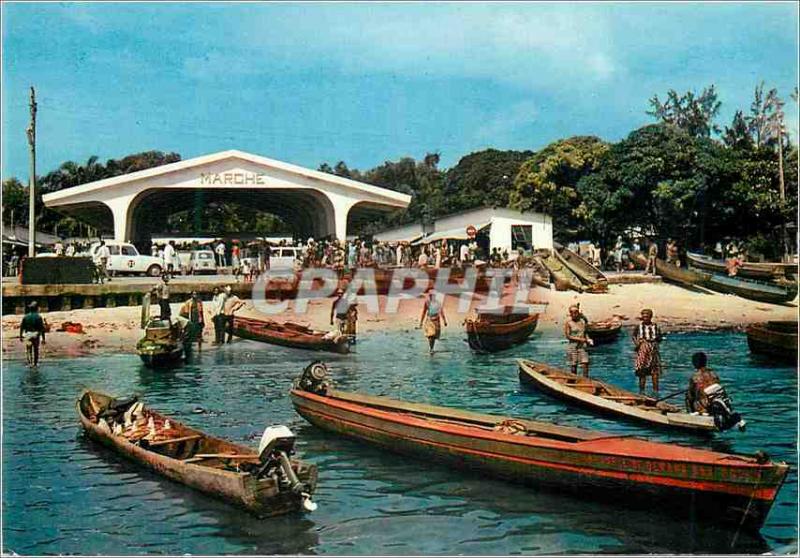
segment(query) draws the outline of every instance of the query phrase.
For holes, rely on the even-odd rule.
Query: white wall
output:
[[[511,229],[512,225],[531,225],[533,248],[538,249],[544,248],[552,250],[553,244],[552,223],[550,217],[546,215],[538,213],[526,213],[517,218],[505,216],[495,216],[492,220],[492,225],[490,235],[490,251],[496,247],[502,251],[505,250],[511,251],[512,243],[512,238]]]

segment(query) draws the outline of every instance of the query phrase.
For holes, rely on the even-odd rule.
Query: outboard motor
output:
[[[724,389],[720,384],[716,383],[706,387],[703,391],[708,401],[707,409],[709,414],[713,416],[715,425],[721,432],[737,426],[740,431],[744,431],[746,426],[746,421],[742,419],[739,413],[734,412],[731,400]]]
[[[301,497],[301,503],[304,510],[310,512],[317,509],[317,504],[312,501],[306,486],[299,480],[292,467],[289,456],[293,454],[296,438],[289,428],[283,425],[266,427],[259,445],[259,459],[262,465],[257,474],[258,477],[268,476],[273,478],[281,491],[287,490]]]
[[[331,386],[328,377],[328,370],[325,364],[321,361],[315,361],[306,367],[300,377],[295,383],[295,388],[319,395],[325,395]]]

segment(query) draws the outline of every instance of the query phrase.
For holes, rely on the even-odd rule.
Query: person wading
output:
[[[28,366],[37,367],[39,360],[39,344],[45,344],[45,326],[44,321],[38,311],[38,304],[34,301],[29,304],[28,311],[21,321],[19,337],[20,341],[24,341],[26,349],[26,357]]]
[[[204,314],[202,301],[200,300],[197,292],[193,291],[190,298],[183,304],[179,312],[180,316],[188,320],[186,330],[185,345],[188,349],[194,341],[198,343],[198,351],[202,351],[202,345],[204,325]]]
[[[214,344],[223,344],[225,340],[226,322],[224,312],[225,304],[227,297],[226,293],[217,287],[214,287],[212,301],[212,318],[215,334]]]
[[[330,324],[334,326],[334,317],[337,331],[341,334],[347,336],[350,342],[354,344],[356,337],[357,321],[358,315],[356,294],[351,292],[346,282],[343,287],[337,289],[336,293],[337,297],[334,301],[331,308]]]
[[[564,333],[569,343],[567,351],[567,358],[573,374],[577,374],[577,368],[579,363],[582,368],[584,377],[589,377],[589,357],[587,347],[593,345],[593,341],[586,335],[587,319],[581,314],[579,306],[572,304],[569,308],[569,316],[564,325]]]
[[[243,307],[245,303],[237,296],[233,294],[230,286],[226,286],[225,291],[226,299],[224,305],[224,313],[225,327],[227,334],[227,343],[231,343],[233,336],[234,316],[236,311]]]
[[[650,375],[654,391],[658,393],[659,385],[659,377],[661,373],[661,363],[659,347],[662,337],[659,326],[652,321],[653,313],[651,309],[642,309],[640,318],[641,322],[633,331],[633,340],[636,352],[635,361],[635,373],[639,381],[639,389],[642,394],[645,390],[647,377]]]
[[[447,327],[447,320],[445,315],[443,306],[440,302],[435,291],[429,290],[425,301],[420,319],[420,325],[423,329],[424,334],[427,338],[429,343],[429,352],[433,354],[436,340],[440,339],[442,323]]]

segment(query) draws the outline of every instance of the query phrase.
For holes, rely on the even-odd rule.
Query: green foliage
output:
[[[581,201],[577,188],[578,181],[596,170],[609,148],[608,144],[594,136],[576,136],[550,144],[524,162],[515,177],[509,199],[511,207],[521,211],[540,211],[552,215],[555,230],[563,231],[577,231],[583,216],[580,211]]]
[[[702,137],[710,137],[711,133],[719,131],[713,121],[717,115],[721,105],[714,84],[704,89],[698,97],[693,91],[688,91],[680,96],[674,89],[670,89],[664,102],[659,99],[658,95],[654,95],[650,100],[651,110],[646,113],[664,123],[676,127],[693,136]]]
[[[12,177],[3,181],[3,201],[2,205],[3,217],[3,222],[11,224],[27,222],[27,188],[16,178]]]
[[[445,174],[444,193],[447,199],[445,214],[480,207],[506,207],[510,205],[509,196],[512,190],[513,182],[523,163],[534,154],[530,151],[502,151],[494,149],[489,149],[472,153],[460,159],[458,163]]]

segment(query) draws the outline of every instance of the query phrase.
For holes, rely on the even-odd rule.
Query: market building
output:
[[[333,237],[344,240],[348,230],[385,212],[407,207],[411,196],[368,184],[235,150],[230,150],[177,162],[69,188],[43,196],[45,205],[62,213],[72,215],[121,241],[149,242],[154,235],[161,233],[169,215],[208,204],[223,201],[256,208],[280,217],[289,224],[295,237]]]

